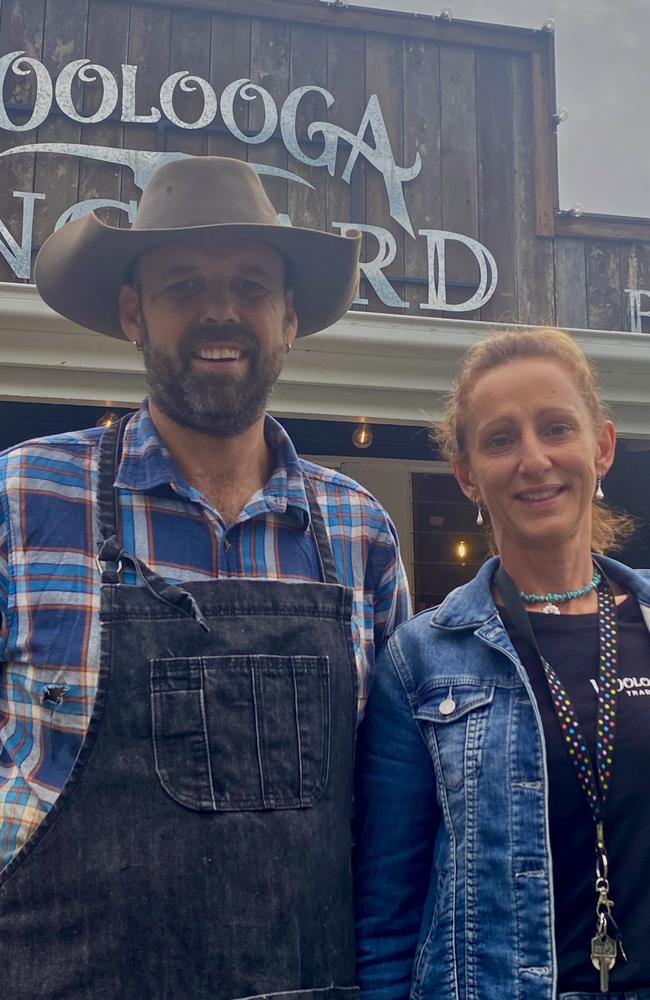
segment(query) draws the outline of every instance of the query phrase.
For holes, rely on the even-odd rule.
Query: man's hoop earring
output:
[[[598,476],[597,480],[597,484],[595,494],[595,499],[600,501],[604,499],[604,494],[602,488],[602,477]]]

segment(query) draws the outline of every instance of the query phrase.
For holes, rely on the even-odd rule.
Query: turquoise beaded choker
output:
[[[599,568],[595,567],[593,576],[589,583],[578,589],[560,593],[548,593],[543,595],[535,594],[528,594],[519,590],[519,596],[522,601],[527,604],[543,604],[542,612],[550,614],[560,614],[557,604],[565,602],[569,600],[581,597],[596,589],[601,580],[601,574]]]

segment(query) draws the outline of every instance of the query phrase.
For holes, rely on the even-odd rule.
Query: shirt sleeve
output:
[[[7,661],[6,642],[7,644],[8,624],[7,616],[8,608],[8,591],[9,587],[8,564],[8,548],[7,525],[4,511],[0,507],[0,664]]]
[[[374,586],[374,636],[375,654],[378,656],[388,638],[397,626],[412,617],[411,597],[407,578],[400,554],[398,538],[393,524],[386,514],[386,539],[381,548],[381,566],[378,583]],[[380,568],[371,559],[371,564],[376,570]]]
[[[389,643],[377,661],[374,681],[358,736],[355,799],[355,900],[357,927],[357,974],[362,1000],[409,1000],[414,959],[421,929],[429,908],[436,904],[432,868],[433,847],[440,819],[435,793],[435,777],[431,757],[412,713],[391,655]]]

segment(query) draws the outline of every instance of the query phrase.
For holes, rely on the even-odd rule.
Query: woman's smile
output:
[[[515,494],[515,499],[520,501],[533,509],[547,509],[553,506],[553,502],[555,501],[566,492],[567,487],[562,485],[549,485],[525,489]]]

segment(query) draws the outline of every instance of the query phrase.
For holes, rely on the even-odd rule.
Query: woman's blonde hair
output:
[[[444,419],[435,426],[434,435],[443,457],[451,463],[468,460],[466,416],[469,396],[480,376],[491,370],[513,361],[524,359],[548,359],[563,365],[574,381],[592,418],[594,430],[598,433],[609,416],[609,412],[601,397],[599,380],[594,366],[570,336],[554,327],[527,331],[506,331],[489,337],[470,348],[463,357],[452,392],[447,396]],[[611,510],[594,499],[592,514],[592,549],[601,553],[621,546],[634,534],[635,522],[629,515]]]

